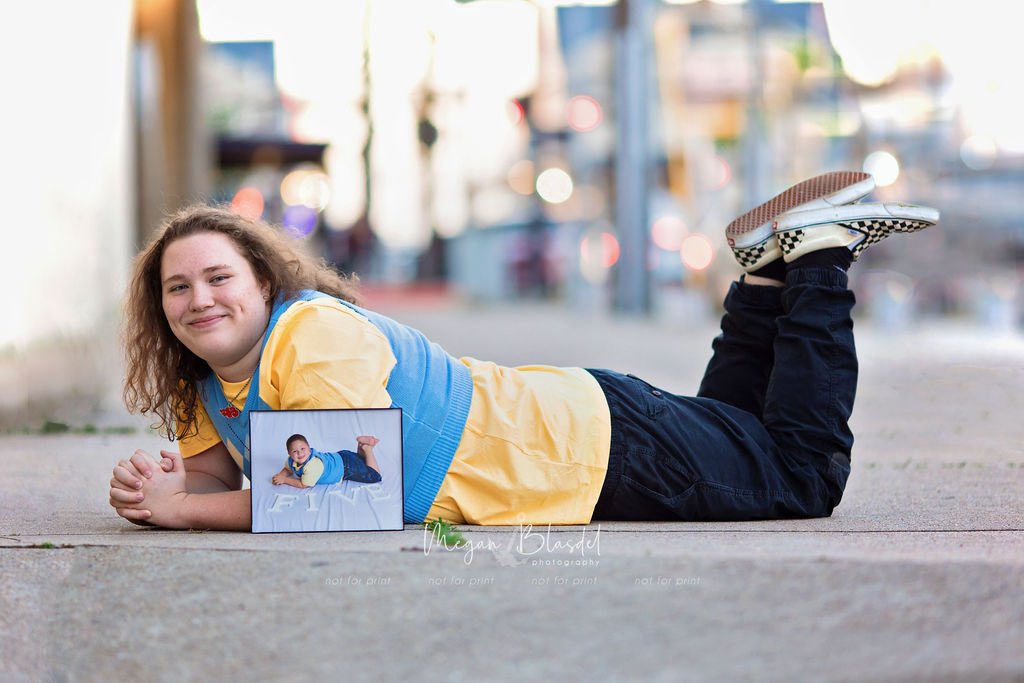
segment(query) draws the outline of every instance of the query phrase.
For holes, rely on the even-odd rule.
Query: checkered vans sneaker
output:
[[[895,233],[910,233],[935,225],[939,219],[939,211],[931,207],[894,203],[862,203],[811,211],[791,212],[781,216],[775,222],[774,233],[785,260],[788,264],[806,253],[822,249],[844,246],[850,249],[854,260],[866,249]]]
[[[726,229],[727,241],[741,267],[749,273],[784,255],[775,239],[772,228],[774,222],[782,213],[830,208],[859,200],[874,189],[874,182],[871,174],[849,171],[823,174],[797,184],[734,220]]]

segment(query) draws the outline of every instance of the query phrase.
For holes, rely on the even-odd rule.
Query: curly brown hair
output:
[[[158,431],[172,440],[197,434],[197,382],[209,374],[211,368],[173,335],[163,310],[161,279],[162,257],[167,246],[180,238],[206,232],[220,233],[229,237],[251,266],[258,281],[269,284],[271,301],[280,295],[287,299],[306,289],[318,290],[349,302],[356,302],[357,277],[340,275],[324,262],[301,252],[283,232],[261,221],[249,220],[225,208],[197,205],[180,210],[165,221],[148,246],[136,257],[126,299],[122,341],[127,365],[123,397],[129,411],[156,415]]]

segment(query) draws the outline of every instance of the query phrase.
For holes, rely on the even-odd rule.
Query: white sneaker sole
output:
[[[863,251],[893,234],[915,232],[932,226],[939,222],[940,212],[930,207],[897,203],[863,203],[806,211],[793,211],[780,216],[774,223],[774,232],[785,261],[790,262],[809,252],[827,248],[846,247],[850,249],[855,261]]]
[[[823,174],[797,184],[731,222],[726,230],[727,241],[741,267],[749,272],[783,255],[774,237],[773,226],[775,221],[781,214],[831,208],[859,200],[871,192],[875,186],[873,177],[867,173],[847,171]]]

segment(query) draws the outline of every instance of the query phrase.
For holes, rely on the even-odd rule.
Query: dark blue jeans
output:
[[[712,342],[713,354],[696,397],[677,396],[634,377],[605,370],[590,370],[605,392],[611,413],[612,431],[609,467],[593,520],[746,520],[828,516],[840,501],[849,473],[853,437],[847,423],[853,407],[858,369],[850,313],[855,300],[843,271],[822,268],[800,268],[789,271],[784,289],[734,283],[726,298],[720,335]]]
[[[344,466],[343,480],[349,480],[361,483],[375,483],[381,481],[381,475],[375,470],[367,465],[364,459],[360,457],[357,453],[347,450],[342,450],[338,452],[341,456]]]

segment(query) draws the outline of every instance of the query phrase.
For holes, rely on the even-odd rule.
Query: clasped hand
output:
[[[181,527],[181,509],[186,496],[186,473],[181,456],[177,453],[160,450],[162,458],[158,461],[145,451],[136,450],[130,458],[119,461],[113,470],[113,476],[110,482],[109,503],[120,516],[136,524]]]

